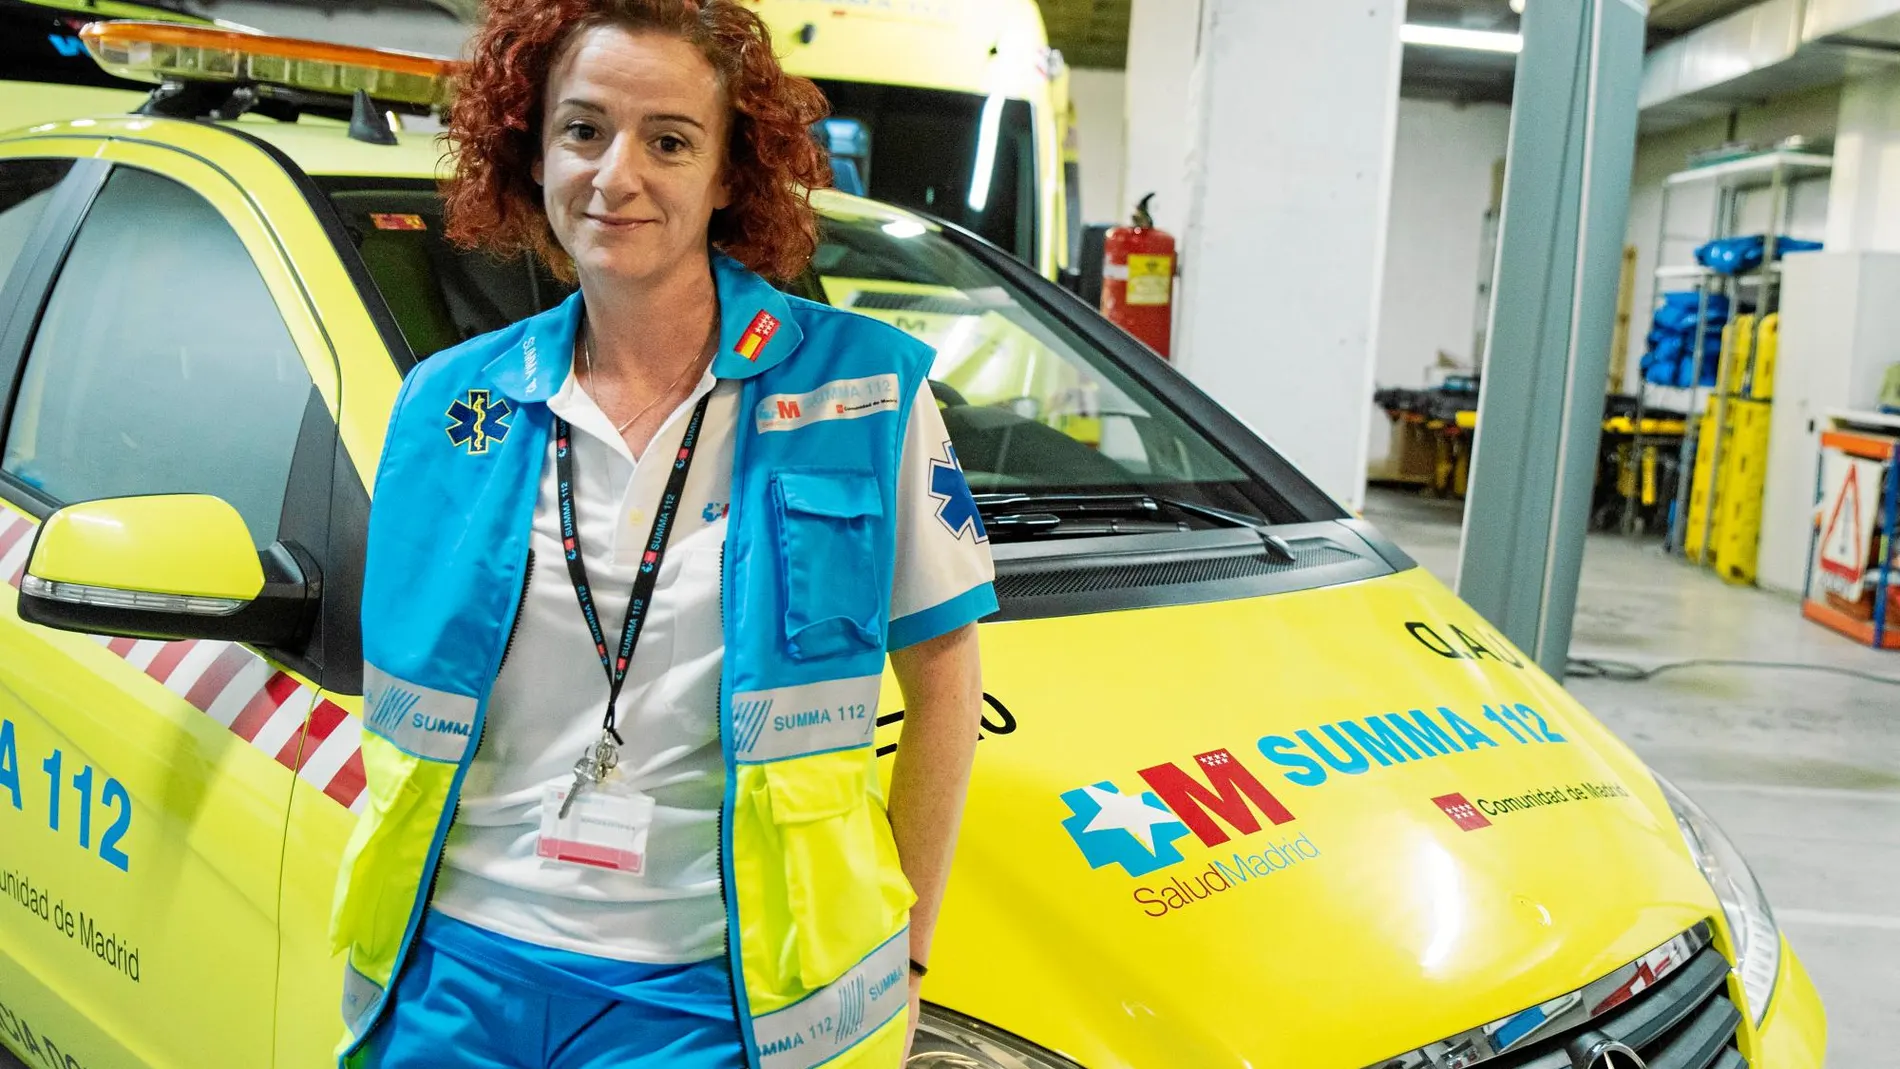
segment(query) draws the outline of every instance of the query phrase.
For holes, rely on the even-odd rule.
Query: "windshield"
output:
[[[914,219],[834,195],[819,197],[824,230],[811,275],[793,290],[893,325],[937,349],[929,383],[983,516],[995,541],[1195,529],[1302,520],[1182,414],[1158,398],[1114,356],[1069,328],[1044,303],[947,237]],[[457,249],[442,240],[439,200],[430,185],[349,178],[327,180],[331,198],[413,352],[425,356],[554,305],[572,291],[523,259],[503,261]]]
[[[816,80],[832,106],[833,118],[825,123],[822,140],[829,146],[841,189],[881,201],[927,212],[977,233],[1032,265],[1037,258],[1035,143],[1029,102],[967,93],[822,79]]]

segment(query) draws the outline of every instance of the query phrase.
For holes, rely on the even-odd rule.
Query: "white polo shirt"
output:
[[[561,548],[553,442],[544,465],[531,538],[534,559],[513,644],[493,688],[480,748],[465,778],[457,816],[445,846],[432,907],[454,918],[533,944],[609,958],[652,963],[698,962],[721,954],[725,924],[716,829],[724,776],[716,710],[722,653],[720,570],[741,386],[708,374],[666,421],[638,462],[610,421],[571,374],[548,406],[571,424],[578,534],[604,633],[616,643],[657,505],[692,409],[709,390],[713,393],[650,610],[616,710],[623,746],[617,773],[657,802],[642,875],[543,861],[535,853],[544,785],[571,782],[574,762],[600,736],[608,683],[576,598]],[[943,605],[993,578],[989,549],[976,530],[949,501],[941,469],[954,462],[941,416],[926,385],[911,408],[899,475],[896,563],[890,617],[894,620]]]

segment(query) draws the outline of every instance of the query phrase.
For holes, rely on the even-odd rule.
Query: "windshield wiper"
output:
[[[989,532],[1024,537],[1057,536],[1067,537],[1178,532],[1192,530],[1183,517],[1208,521],[1220,526],[1261,529],[1266,521],[1209,505],[1143,493],[992,493],[972,495]],[[1279,538],[1267,543],[1278,551]],[[1283,555],[1291,559],[1290,549]]]

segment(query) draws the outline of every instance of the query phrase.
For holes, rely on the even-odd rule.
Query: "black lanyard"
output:
[[[651,530],[631,593],[617,657],[610,659],[606,638],[600,623],[584,563],[574,502],[571,428],[565,419],[554,417],[561,534],[567,567],[582,611],[608,679],[609,693],[603,728],[618,743],[624,743],[615,728],[616,706],[647,614],[711,395],[709,391],[695,407],[682,439]]]

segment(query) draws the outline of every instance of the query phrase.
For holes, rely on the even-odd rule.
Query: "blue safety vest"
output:
[[[784,295],[731,259],[714,256],[721,320],[714,375],[743,381],[721,589],[724,644],[719,721],[726,776],[719,831],[734,996],[751,1063],[764,1069],[895,1067],[901,1057],[908,989],[908,911],[914,899],[897,857],[874,766],[873,731],[886,650],[935,633],[942,609],[890,621],[899,466],[910,407],[930,367],[931,350],[902,332],[861,316]],[[343,1057],[358,1049],[380,1016],[422,918],[463,779],[481,740],[485,707],[515,622],[552,418],[546,402],[568,378],[582,299],[578,294],[557,308],[429,358],[408,377],[398,395],[376,481],[362,599],[366,687],[363,709],[367,807],[343,857],[332,924],[333,945],[346,956]],[[965,620],[993,611],[995,595],[987,584],[959,599]]]

